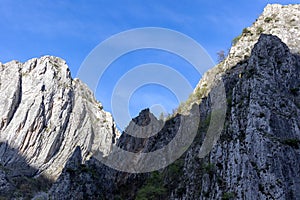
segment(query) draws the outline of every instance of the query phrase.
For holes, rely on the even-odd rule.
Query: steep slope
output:
[[[89,183],[95,188],[101,188],[101,197],[108,199],[116,198],[125,199],[299,199],[300,181],[300,91],[300,56],[291,53],[289,49],[278,37],[263,34],[255,46],[249,59],[244,60],[229,70],[222,76],[227,94],[228,110],[224,129],[220,138],[209,155],[204,158],[200,157],[199,152],[207,131],[210,120],[211,107],[209,94],[208,98],[203,98],[199,106],[200,114],[200,123],[197,135],[193,143],[184,155],[171,165],[157,172],[138,174],[125,173],[110,169],[98,163],[97,167],[87,162],[84,169],[76,168],[76,173],[64,172],[50,193],[54,198],[59,195],[63,186],[73,187],[80,183],[70,180],[79,180],[75,177],[81,177],[81,184],[85,185]],[[147,139],[135,138],[125,133],[120,137],[118,144],[121,148],[133,152],[152,152],[169,143],[176,134],[180,123],[180,116],[178,115],[167,121],[161,131],[156,135]],[[151,116],[148,110],[144,110],[132,121],[142,124],[147,122],[147,116]],[[87,195],[84,189],[79,189],[76,194],[72,193],[73,197],[84,194],[83,199],[91,199],[95,193],[91,192]],[[91,178],[82,178],[93,176],[101,177],[100,181],[90,182]],[[131,124],[125,131],[135,131]],[[144,129],[145,132],[151,131],[151,129]],[[106,183],[110,183],[108,189]]]
[[[180,108],[183,112],[189,109],[193,102],[200,102],[201,97],[206,96],[215,81],[220,79],[225,72],[231,68],[235,66],[240,62],[249,57],[254,46],[257,42],[260,35],[263,34],[271,34],[276,36],[280,38],[290,49],[292,53],[300,54],[299,46],[300,46],[300,4],[287,5],[273,4],[268,4],[264,9],[263,13],[260,15],[252,25],[252,26],[244,28],[241,34],[233,39],[231,48],[225,60],[206,72],[195,89],[193,94],[190,97],[186,104],[182,105],[183,108]]]
[[[77,79],[72,80],[68,67],[62,59],[46,56],[39,59],[32,59],[24,63],[14,61],[0,65],[0,140],[1,141],[0,150],[1,163],[4,167],[11,164],[15,168],[29,165],[36,169],[32,175],[42,174],[51,179],[56,179],[61,172],[65,164],[77,146],[81,147],[84,160],[86,160],[90,155],[92,148],[99,149],[105,156],[109,152],[116,136],[116,129],[111,115],[103,110],[101,104],[95,100],[91,91],[82,83]],[[19,157],[7,150],[8,148],[17,150],[18,154],[25,159],[26,163],[20,163],[17,165]]]
[[[183,156],[174,163],[163,169],[155,172],[142,174],[133,174],[115,171],[99,165],[96,171],[100,176],[103,172],[108,175],[98,187],[103,188],[108,181],[114,181],[107,190],[102,190],[102,198],[114,199],[300,199],[300,149],[300,76],[299,35],[298,26],[300,22],[299,5],[282,6],[278,5],[268,5],[262,14],[252,27],[244,30],[242,36],[238,38],[225,61],[206,73],[188,102],[182,113],[186,114],[189,107],[195,102],[199,102],[200,117],[200,123],[196,138],[193,143]],[[223,80],[225,85],[228,108],[224,129],[220,138],[209,155],[204,158],[198,156],[209,125],[211,116],[210,91],[216,80]],[[135,138],[125,133],[121,137],[118,142],[119,147],[132,152],[151,152],[168,143],[177,133],[178,115],[168,120],[159,134],[148,139]],[[64,185],[76,185],[76,181],[69,181],[68,176],[77,181],[77,177],[92,173],[87,170],[78,169],[77,174],[64,172],[49,194],[56,196]],[[143,111],[134,121],[138,121],[143,125],[143,120],[147,121],[147,111]],[[93,193],[89,193],[86,197],[92,199]],[[135,131],[129,125],[127,131]],[[87,169],[95,169],[87,163]],[[263,32],[277,35],[262,34]],[[84,184],[89,182],[81,179]],[[145,128],[145,132],[151,131]],[[82,190],[77,193],[82,194]]]
[[[224,61],[206,73],[182,111],[183,115],[178,113],[166,121],[159,133],[147,139],[132,137],[129,133],[135,135],[142,134],[146,135],[158,129],[151,126],[143,129],[139,134],[134,124],[146,125],[151,118],[159,127],[163,123],[156,119],[147,109],[142,111],[139,116],[133,119],[126,131],[116,140],[118,134],[111,115],[102,110],[101,104],[95,100],[90,90],[77,79],[73,80],[64,61],[58,58],[46,56],[39,59],[33,59],[25,63],[13,62],[1,64],[0,85],[0,195],[8,195],[17,188],[24,189],[24,182],[36,175],[56,180],[49,192],[37,195],[36,199],[193,199],[300,199],[300,75],[299,34],[298,27],[300,23],[299,5],[269,5],[253,26],[245,29],[240,37],[236,39],[229,55]],[[160,149],[171,141],[177,134],[181,120],[188,120],[194,113],[189,111],[192,105],[199,110],[199,126],[193,143],[179,159],[167,167],[155,172],[139,174],[121,172],[103,165],[91,152],[99,151],[101,155],[109,157],[116,146],[131,152],[151,152]],[[199,153],[212,118],[211,90],[218,80],[222,80],[225,86],[228,106],[225,124],[220,138],[210,153],[202,159]],[[21,178],[20,187],[12,181],[13,177]],[[145,160],[138,156],[135,161],[142,164]],[[201,103],[195,106],[194,102]],[[38,181],[33,184],[42,183]]]
[[[234,67],[223,77],[230,96],[228,100],[230,109],[223,134],[206,161],[210,166],[204,174],[199,173],[201,167],[197,168],[193,163],[197,158],[198,147],[191,149],[185,158],[185,162],[184,177],[180,182],[185,185],[185,195],[173,195],[178,198],[205,199],[219,199],[229,197],[234,197],[238,199],[299,199],[300,181],[300,153],[299,149],[300,141],[300,109],[299,105],[300,69],[300,56],[291,54],[287,46],[276,37],[269,35],[262,35],[254,48],[250,57]]]

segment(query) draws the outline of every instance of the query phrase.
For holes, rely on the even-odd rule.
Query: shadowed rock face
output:
[[[192,102],[199,102],[199,98],[192,98],[197,96],[202,91],[209,91],[213,84],[218,80],[230,69],[235,66],[240,62],[244,60],[249,58],[251,53],[254,46],[258,41],[261,34],[271,34],[281,39],[289,48],[292,53],[296,54],[300,54],[300,48],[299,50],[300,42],[300,26],[299,28],[300,20],[300,4],[290,5],[268,4],[264,9],[264,11],[250,27],[246,27],[242,30],[240,35],[233,39],[231,47],[225,60],[220,63],[205,73],[196,87],[192,96],[190,100]],[[204,95],[208,94],[206,92]]]
[[[237,65],[225,75],[225,84],[227,81],[230,97],[230,112],[226,121],[224,133],[211,153],[209,157],[209,162],[216,166],[214,173],[211,178],[203,176],[201,184],[206,186],[200,190],[203,198],[205,193],[210,199],[219,198],[229,193],[240,199],[263,199],[267,198],[282,199],[298,199],[300,187],[299,183],[300,173],[300,153],[299,149],[300,139],[300,121],[299,92],[292,92],[300,88],[300,57],[291,53],[288,48],[279,38],[269,35],[262,35],[252,51],[251,57]],[[194,194],[195,190],[192,186],[187,194]],[[194,170],[190,167],[190,172],[192,175]]]
[[[16,149],[26,160],[28,164],[38,170],[37,174],[43,173],[48,177],[55,180],[61,172],[66,162],[73,152],[76,146],[80,146],[82,150],[83,159],[86,160],[92,148],[96,147],[105,155],[108,153],[115,138],[115,125],[110,114],[102,110],[102,105],[96,101],[91,91],[82,83],[77,79],[72,80],[68,67],[62,59],[46,56],[39,59],[31,59],[25,63],[21,63],[14,61],[0,65],[0,141],[6,143],[12,148]],[[1,145],[0,149],[1,163],[7,164],[17,162],[18,158],[6,151],[5,147]]]
[[[209,155],[204,158],[199,158],[199,152],[208,128],[211,109],[209,97],[202,99],[199,106],[200,114],[200,123],[197,135],[192,145],[181,158],[169,166],[157,172],[141,174],[133,174],[115,171],[100,164],[96,170],[102,181],[93,183],[90,178],[82,179],[90,173],[80,170],[77,175],[64,172],[51,191],[53,195],[58,195],[62,186],[80,184],[76,181],[66,181],[66,177],[73,176],[73,180],[81,180],[81,184],[91,183],[95,187],[101,188],[102,198],[139,199],[147,198],[152,199],[269,199],[299,199],[300,181],[300,96],[299,92],[300,82],[300,56],[291,53],[288,48],[278,37],[270,35],[261,35],[258,42],[255,46],[249,59],[244,60],[229,70],[222,77],[226,88],[228,108],[224,129],[219,140]],[[179,117],[178,115],[166,121],[164,126],[158,134],[148,139],[135,138],[125,133],[119,138],[118,145],[122,148],[132,152],[151,152],[168,143],[176,135]],[[131,131],[134,123],[146,124],[152,114],[148,110],[144,110],[132,122],[126,130]],[[87,194],[82,198],[91,198],[92,193],[86,194],[82,188],[76,191],[78,195]],[[94,169],[92,164],[86,163],[89,169]],[[151,127],[144,132],[150,131]]]
[[[195,139],[184,155],[168,167],[152,173],[133,174],[116,171],[104,165],[92,156],[92,152],[96,151],[105,156],[110,155],[113,144],[129,152],[152,152],[168,144],[176,135],[181,119],[179,114],[172,117],[164,123],[153,116],[147,109],[142,111],[138,117],[134,118],[120,138],[114,143],[118,134],[111,115],[103,111],[100,103],[95,100],[91,91],[78,80],[71,78],[67,67],[61,59],[48,56],[31,60],[25,63],[11,62],[0,66],[0,163],[0,195],[6,195],[17,187],[12,181],[12,176],[25,176],[30,178],[43,174],[56,181],[48,192],[35,196],[40,199],[195,199],[300,199],[300,69],[299,38],[292,36],[300,34],[296,27],[299,23],[299,5],[291,6],[270,5],[249,30],[244,32],[225,61],[211,70],[203,77],[195,91],[205,85],[212,87],[216,80],[223,80],[226,91],[228,109],[224,126],[220,139],[209,154],[203,158],[198,157],[211,120],[211,105],[209,89],[201,97],[190,102],[198,102],[200,123]],[[149,138],[136,138],[131,135],[148,134],[159,132]],[[264,33],[272,32],[277,36],[253,32],[262,26]]]
[[[0,163],[0,199],[30,199],[36,194],[41,193],[45,193],[52,186],[52,182],[45,177],[41,175],[38,177],[34,177],[38,169],[32,167],[27,163],[25,158],[20,155],[17,150],[12,148],[6,143],[0,143],[1,149],[5,149],[6,153],[9,157],[13,157],[13,161],[9,163]]]

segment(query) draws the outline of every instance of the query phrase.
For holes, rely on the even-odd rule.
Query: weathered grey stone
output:
[[[200,92],[202,96],[206,96],[212,87],[216,80],[220,80],[222,76],[228,70],[235,66],[240,62],[249,57],[254,46],[257,42],[261,34],[270,34],[274,35],[278,37],[290,48],[291,52],[296,54],[300,54],[300,33],[299,29],[300,19],[300,5],[298,4],[285,5],[275,4],[268,4],[265,8],[263,12],[258,18],[250,27],[246,27],[239,36],[235,38],[231,48],[225,60],[205,73],[196,87],[194,91],[194,95],[191,96],[190,102],[200,102],[200,99],[196,97]],[[191,106],[187,105],[186,107],[188,108]]]
[[[27,163],[32,167],[38,169],[38,174],[41,173],[52,179],[57,179],[67,161],[72,154],[76,146],[80,146],[82,150],[83,161],[89,158],[91,153],[91,148],[96,148],[105,155],[108,154],[115,139],[117,131],[111,115],[103,110],[101,105],[94,97],[91,91],[80,80],[71,78],[70,72],[66,64],[62,59],[50,56],[45,56],[39,59],[31,59],[25,63],[21,63],[14,61],[1,65],[0,82],[0,141],[4,142],[12,148],[16,149],[22,157],[26,158]],[[14,155],[8,155],[3,144],[0,148],[1,156],[1,163],[7,164],[16,162]]]
[[[38,193],[34,198],[51,199],[132,199],[138,198],[163,199],[300,199],[300,63],[299,32],[298,28],[300,17],[299,5],[270,5],[265,8],[264,12],[253,25],[245,30],[241,37],[232,48],[228,57],[221,63],[206,73],[195,90],[194,94],[188,104],[198,102],[200,123],[195,140],[183,156],[171,165],[154,173],[134,174],[116,171],[102,164],[91,154],[96,150],[105,156],[110,155],[114,145],[131,152],[152,152],[163,147],[171,141],[177,133],[182,119],[188,119],[189,115],[181,119],[180,114],[171,117],[164,124],[153,116],[147,109],[141,112],[139,116],[133,119],[116,144],[114,142],[118,134],[110,114],[103,111],[100,103],[95,100],[90,90],[77,79],[72,79],[64,62],[60,59],[47,56],[40,59],[33,59],[23,64],[14,61],[0,66],[0,83],[0,158],[4,168],[0,170],[0,190],[11,191],[15,187],[10,181],[12,175],[26,174],[28,176],[43,174],[55,179],[60,176],[47,193]],[[211,118],[211,110],[210,91],[219,79],[224,81],[228,106],[224,129],[218,142],[207,157],[201,158],[200,152]],[[148,138],[135,138],[129,135],[150,135],[158,130],[156,126],[146,126],[152,120],[158,127],[162,126],[158,133]],[[182,113],[188,114],[189,104]],[[138,129],[137,124],[145,128]]]
[[[192,145],[179,160],[184,164],[175,163],[159,172],[157,176],[162,178],[163,184],[156,185],[150,181],[151,185],[166,190],[155,197],[165,199],[299,199],[300,161],[300,106],[300,56],[291,53],[288,47],[276,36],[262,34],[254,48],[250,57],[230,69],[222,77],[227,92],[228,102],[228,111],[223,132],[220,138],[209,155],[204,158],[199,158],[199,153],[208,127],[207,120],[211,111],[209,98],[202,99],[200,105],[200,124],[197,136]],[[136,139],[128,135],[122,135],[118,144],[129,151],[151,152],[167,144],[176,133],[176,122],[179,117],[175,117],[167,122],[159,134],[149,139]],[[124,196],[124,191],[116,189],[116,194],[122,194],[124,199],[133,199],[138,195],[142,195],[138,191],[158,192],[151,188],[147,180],[151,179],[151,174],[130,174],[118,172],[116,176],[124,178],[115,180],[116,188],[122,188],[126,185],[134,185],[132,189],[127,188]],[[143,113],[133,121],[147,120]],[[172,183],[175,179],[177,184]],[[141,186],[136,188],[136,184]]]

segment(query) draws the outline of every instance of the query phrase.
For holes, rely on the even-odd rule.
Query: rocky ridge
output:
[[[200,121],[197,134],[192,144],[180,158],[166,168],[151,173],[135,174],[121,172],[108,168],[100,163],[96,165],[86,162],[84,166],[76,168],[76,173],[65,170],[49,192],[50,197],[58,197],[61,192],[66,193],[70,190],[62,190],[63,186],[74,187],[81,184],[86,188],[100,188],[102,199],[299,199],[300,181],[300,122],[300,56],[290,52],[289,48],[276,36],[262,34],[252,50],[251,56],[229,69],[222,77],[226,91],[228,108],[223,131],[220,138],[209,154],[202,159],[199,153],[211,121],[211,109],[210,94],[202,99],[199,105],[200,115]],[[133,152],[152,152],[163,147],[171,141],[177,133],[181,118],[179,113],[165,122],[164,126],[158,134],[147,139],[135,138],[123,132],[116,145],[126,150]],[[73,192],[70,199],[76,199],[81,195],[83,199],[90,199],[98,193],[85,189],[80,189]],[[143,110],[133,122],[145,125],[151,116],[148,110]],[[94,183],[91,178],[84,178],[83,177],[99,177]],[[132,125],[126,131],[135,130]],[[145,132],[152,131],[151,125]],[[106,183],[110,183],[108,189]]]
[[[100,102],[96,101],[91,91],[80,80],[71,78],[70,72],[66,64],[62,59],[50,56],[45,56],[39,59],[34,58],[24,63],[13,61],[5,64],[1,64],[0,69],[0,138],[1,144],[0,148],[1,162],[2,166],[18,163],[19,156],[25,158],[27,164],[36,169],[32,174],[37,175],[42,174],[48,178],[55,180],[59,175],[76,147],[80,146],[82,150],[83,161],[89,159],[92,148],[98,148],[105,156],[109,153],[111,146],[115,140],[118,133],[116,129],[111,115],[103,110]],[[18,156],[14,153],[9,152],[8,148],[17,150]]]
[[[299,48],[300,44],[300,5],[298,4],[285,5],[275,4],[268,4],[264,9],[263,13],[260,15],[252,25],[252,26],[244,28],[241,34],[232,40],[232,46],[229,51],[228,55],[223,61],[213,68],[209,70],[204,74],[199,83],[196,87],[193,94],[187,102],[184,109],[182,109],[183,112],[189,109],[193,102],[200,102],[201,97],[206,96],[216,81],[221,79],[222,76],[226,71],[235,66],[240,62],[249,57],[254,46],[257,42],[261,34],[271,34],[276,36],[280,38],[290,49],[292,53],[299,54],[300,52]]]
[[[225,61],[206,73],[192,96],[193,100],[187,103],[199,102],[200,118],[200,123],[197,135],[193,143],[183,156],[174,163],[166,168],[155,172],[143,174],[129,174],[112,170],[114,179],[113,194],[115,199],[299,199],[300,151],[299,153],[300,143],[299,121],[300,115],[299,91],[300,85],[300,62],[298,37],[293,37],[300,32],[284,34],[290,30],[297,30],[299,10],[299,5],[282,6],[278,5],[268,5],[258,20],[239,37]],[[218,79],[223,81],[226,91],[228,111],[222,135],[209,155],[203,158],[198,157],[211,119],[210,91]],[[153,138],[147,139],[135,139],[124,133],[117,144],[129,151],[151,152],[168,143],[176,133],[177,115],[167,121],[160,134]],[[146,120],[144,112],[136,120]],[[262,33],[270,31],[278,36]],[[295,23],[287,24],[292,18]],[[268,17],[277,15],[278,19]],[[64,181],[57,184],[63,185]],[[135,131],[130,127],[128,130]],[[286,43],[282,42],[282,37]]]
[[[100,103],[95,100],[91,92],[78,80],[72,80],[63,60],[52,57],[46,57],[31,60],[25,63],[13,62],[1,65],[0,86],[3,92],[0,96],[1,114],[1,142],[0,195],[5,195],[19,187],[11,181],[16,171],[29,177],[41,174],[54,179],[59,175],[59,177],[48,192],[35,195],[35,199],[209,199],[299,199],[300,177],[300,62],[298,37],[294,38],[299,32],[291,34],[285,32],[298,30],[287,24],[289,21],[296,28],[299,23],[299,5],[269,5],[254,25],[246,30],[233,46],[229,55],[224,61],[204,75],[189,103],[200,102],[197,106],[200,112],[199,117],[200,121],[196,137],[192,144],[180,158],[168,167],[151,173],[135,174],[120,172],[107,167],[92,156],[93,149],[99,150],[104,156],[109,155],[114,145],[132,152],[152,152],[169,143],[177,133],[181,117],[180,113],[167,120],[159,133],[148,139],[135,138],[123,132],[115,144],[117,132],[110,114],[103,111]],[[227,98],[227,113],[223,131],[219,140],[210,153],[203,158],[198,155],[212,119],[210,93],[217,80],[223,80]],[[127,128],[125,132],[137,132],[135,124],[146,125],[150,119],[155,121],[148,109],[143,111]],[[146,135],[157,128],[150,126],[142,131]],[[279,35],[261,34],[268,30]],[[162,124],[157,119],[156,124]]]

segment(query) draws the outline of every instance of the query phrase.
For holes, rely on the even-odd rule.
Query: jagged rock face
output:
[[[300,5],[292,5],[284,6],[276,4],[267,6],[262,14],[251,27],[244,29],[242,34],[237,38],[231,49],[227,58],[221,63],[206,73],[201,80],[195,90],[194,94],[204,89],[208,92],[202,94],[206,96],[214,82],[219,79],[225,79],[231,87],[229,97],[232,102],[231,116],[227,123],[228,137],[235,141],[219,144],[217,150],[211,156],[210,162],[216,164],[222,169],[213,181],[209,174],[204,181],[197,176],[192,176],[194,181],[187,190],[187,194],[193,194],[200,188],[194,185],[205,185],[201,192],[201,198],[222,198],[222,192],[225,197],[235,194],[240,199],[262,199],[266,198],[285,199],[300,199],[296,192],[300,190],[299,183],[299,101],[299,84],[299,56],[290,54],[293,53],[300,54],[299,42]],[[276,35],[290,48],[290,53],[286,46],[276,39],[269,37],[262,38],[254,51],[252,50],[261,33],[266,33]],[[193,156],[193,152],[189,152],[191,166]],[[246,139],[246,146],[237,138]],[[191,175],[194,167],[188,167]],[[192,102],[200,102],[195,97]],[[246,173],[248,181],[243,181]],[[222,184],[215,184],[218,180]],[[245,81],[246,76],[250,79]],[[252,54],[249,60],[251,50]],[[226,185],[227,181],[230,186]]]
[[[36,169],[35,175],[42,173],[52,179],[56,179],[63,169],[65,164],[73,152],[76,146],[81,146],[84,161],[88,158],[92,148],[96,148],[106,155],[110,150],[116,135],[115,125],[111,115],[103,110],[101,104],[95,100],[91,91],[82,83],[77,79],[72,79],[68,68],[63,60],[55,57],[46,56],[39,59],[31,59],[25,63],[21,63],[14,61],[0,65],[0,142],[1,140],[0,150],[1,164],[6,165],[17,163],[18,157],[8,151],[7,145],[12,149],[16,149],[19,155],[25,158],[26,162],[32,167]]]
[[[185,174],[192,178],[182,180],[186,185],[186,194],[173,197],[192,199],[219,199],[231,196],[240,199],[299,199],[300,181],[300,129],[300,99],[299,95],[300,81],[300,56],[291,54],[287,46],[276,37],[269,35],[262,35],[253,50],[250,58],[237,65],[224,77],[230,96],[230,113],[226,122],[226,127],[219,141],[208,158],[213,171],[203,175],[199,174],[193,164],[198,147],[192,148],[187,154],[185,160],[187,164]],[[200,195],[195,195],[200,188]]]
[[[235,42],[230,50],[228,58],[226,60],[224,67],[227,68],[235,65],[246,57],[249,57],[254,46],[257,42],[260,34],[271,34],[276,36],[280,38],[290,49],[291,53],[300,53],[299,47],[300,43],[300,33],[299,29],[300,19],[300,5],[287,5],[285,6],[277,4],[270,4],[265,7],[263,12],[258,19],[254,22],[252,26],[245,28],[240,36],[236,38],[237,41]]]
[[[290,49],[292,53],[300,54],[299,46],[300,46],[300,4],[290,5],[268,4],[265,8],[263,12],[255,22],[251,26],[246,28],[242,31],[241,35],[237,36],[234,40],[231,48],[226,59],[222,62],[216,66],[205,73],[197,86],[194,91],[194,94],[202,90],[208,91],[202,95],[207,95],[214,82],[221,79],[221,77],[226,71],[235,66],[241,61],[249,57],[254,46],[257,42],[261,34],[271,34],[276,36],[280,38]],[[199,102],[197,98],[193,98],[191,102]]]
[[[113,143],[117,134],[111,115],[103,111],[100,104],[93,97],[92,93],[78,80],[72,80],[65,64],[62,60],[50,56],[31,60],[25,63],[13,62],[1,65],[0,84],[0,137],[1,141],[0,150],[1,163],[0,174],[0,190],[13,190],[14,186],[8,178],[6,168],[21,169],[30,174],[43,173],[54,178],[63,171],[47,194],[35,197],[39,199],[157,199],[300,199],[300,64],[299,47],[299,32],[296,27],[299,23],[299,5],[283,6],[270,4],[254,25],[246,30],[234,46],[226,60],[205,74],[195,91],[205,87],[209,88],[194,100],[199,103],[200,123],[196,137],[193,143],[183,156],[170,166],[153,173],[135,174],[119,172],[104,165],[89,153],[98,150],[105,156],[111,154],[112,144],[132,152],[151,152],[161,148],[170,142],[177,133],[181,117],[177,115],[166,121],[159,133],[147,139],[129,136],[143,134],[148,135],[157,130],[157,126],[146,126],[152,119],[159,127],[162,123],[155,119],[148,110],[142,111],[138,117],[134,119],[115,145]],[[210,89],[217,80],[223,80],[225,85],[228,107],[224,130],[220,138],[209,155],[200,159],[199,154],[211,117]],[[147,127],[137,133],[136,124]],[[261,34],[262,32],[276,34],[277,36]]]
[[[197,137],[189,150],[174,164],[158,173],[162,184],[153,184],[151,174],[136,175],[132,174],[117,174],[123,179],[117,178],[116,183],[121,189],[126,185],[133,185],[131,189],[126,188],[127,194],[121,196],[126,199],[142,198],[149,194],[161,191],[155,198],[170,199],[299,199],[300,181],[300,93],[300,56],[291,53],[288,48],[278,37],[270,35],[262,35],[255,46],[249,59],[244,60],[229,70],[222,76],[226,89],[229,107],[224,129],[220,139],[210,154],[203,159],[199,158],[200,149],[207,130],[207,117],[210,111],[209,99],[202,99],[200,106],[200,113],[201,119]],[[175,122],[167,125],[160,137],[156,137],[157,144],[165,144],[174,134],[166,132]],[[142,151],[146,152],[155,150],[157,146],[155,142],[151,146],[148,139]],[[158,188],[157,190],[151,190],[151,186]],[[136,140],[131,139],[131,145]],[[131,146],[126,141],[124,145]],[[121,190],[117,194],[125,193]],[[132,145],[132,149],[137,145]]]
[[[132,119],[128,126],[120,137],[117,144],[121,148],[130,152],[148,152],[156,150],[161,148],[165,146],[171,140],[172,140],[180,125],[180,117],[178,116],[169,121],[165,123],[161,120],[157,120],[153,114],[151,113],[149,109],[146,109],[141,111],[137,117]],[[140,135],[149,136],[144,138],[137,137]],[[169,131],[166,130],[169,129]]]
[[[243,35],[233,47],[228,57],[225,61],[206,73],[194,92],[204,87],[209,88],[201,95],[205,98],[193,100],[200,102],[200,126],[196,137],[192,145],[182,157],[170,166],[157,172],[144,174],[131,174],[117,171],[99,166],[98,173],[110,174],[106,177],[102,177],[103,183],[97,186],[103,188],[108,181],[115,182],[105,192],[103,198],[130,199],[300,199],[299,193],[300,189],[300,98],[300,56],[294,53],[299,52],[299,31],[295,32],[299,24],[299,5],[284,6],[278,5],[268,5],[262,16],[255,22],[253,26],[244,31]],[[222,135],[209,155],[202,159],[198,157],[209,123],[211,107],[209,99],[209,91],[217,80],[223,80],[225,85],[228,107],[225,125]],[[125,133],[120,138],[117,145],[131,152],[151,152],[165,145],[173,138],[177,131],[176,125],[180,119],[176,116],[167,121],[159,134],[148,139],[135,138]],[[66,181],[58,181],[52,190],[52,195],[60,194],[58,189],[65,185],[76,185],[76,181],[68,181],[69,172],[64,172],[60,178]],[[125,132],[136,131],[133,123],[147,124],[149,114],[146,109],[131,123]],[[78,175],[74,174],[73,178],[85,176],[85,172],[81,170]],[[268,35],[262,33],[272,33],[278,36]],[[153,128],[143,130],[147,133]],[[78,191],[79,195],[84,191]],[[90,198],[90,193],[86,197]],[[89,183],[81,179],[85,183]]]
[[[154,173],[138,174],[133,174],[116,171],[100,164],[96,165],[89,161],[83,166],[73,168],[78,174],[65,170],[60,178],[48,194],[55,198],[62,192],[68,194],[69,188],[76,187],[73,194],[81,199],[91,199],[96,196],[107,199],[212,199],[299,199],[300,181],[300,61],[300,56],[290,52],[288,48],[278,37],[270,35],[262,35],[254,48],[250,57],[227,71],[223,78],[228,99],[228,111],[224,129],[220,138],[209,155],[204,158],[199,158],[199,154],[207,129],[211,107],[209,98],[204,98],[199,106],[200,114],[200,126],[196,137],[192,145],[180,159],[166,168]],[[119,138],[118,145],[122,148],[132,152],[152,152],[167,144],[176,135],[179,117],[178,115],[167,121],[161,131],[156,135],[148,139],[135,138],[125,133]],[[133,131],[136,123],[146,125],[153,114],[144,109],[125,131]],[[97,174],[98,179],[92,179],[93,174]],[[151,131],[153,127],[148,127],[145,132]],[[88,194],[84,188],[90,188]]]
[[[59,178],[53,185],[47,195],[41,196],[45,199],[104,199],[113,199],[114,197],[113,189],[115,189],[114,184],[115,171],[107,167],[93,157],[87,161],[83,165],[81,154],[81,148],[77,147],[72,156],[66,164],[61,176]]]

